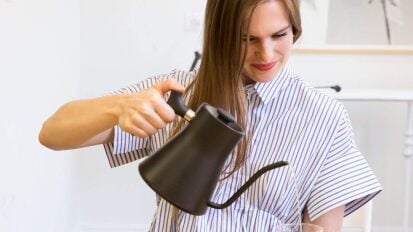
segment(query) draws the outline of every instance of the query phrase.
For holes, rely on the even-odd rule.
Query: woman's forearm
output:
[[[82,100],[78,100],[67,103],[61,107],[49,118],[45,121],[39,135],[39,141],[46,147],[56,150],[69,149],[107,142],[110,139],[112,127],[117,124],[119,111],[118,102],[122,96],[115,95],[113,96],[108,96],[92,99]]]
[[[172,122],[175,117],[174,111],[166,102],[163,95],[171,90],[183,92],[185,88],[173,79],[169,79],[160,82],[149,88],[140,92],[119,94],[92,99],[72,101],[64,105],[59,109],[44,123],[39,136],[40,142],[45,146],[56,150],[77,148],[87,146],[104,143],[109,141],[113,138],[112,128],[118,124],[121,129],[137,137],[143,138],[156,133],[159,129],[164,128],[166,124]]]
[[[323,231],[326,232],[340,232],[342,226],[344,215],[345,206],[343,205],[338,207],[337,207],[325,213],[314,220],[310,220],[307,209],[305,209],[304,213],[303,222],[314,224],[323,227]]]

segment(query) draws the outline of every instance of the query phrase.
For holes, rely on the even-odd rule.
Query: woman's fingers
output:
[[[158,129],[164,128],[169,121],[165,121],[156,111],[156,109],[154,109],[157,106],[153,106],[153,108],[152,107],[145,110],[146,111],[141,112],[140,116],[144,117],[141,119],[144,120],[152,126],[153,128]],[[161,101],[160,103],[157,104],[161,104]]]
[[[159,128],[154,127],[146,118],[142,117],[142,115],[136,114],[135,116],[131,118],[131,121],[133,125],[144,131],[147,135],[151,135],[156,133],[158,129]]]
[[[147,137],[149,134],[146,132],[140,127],[134,123],[134,119],[133,121],[131,116],[122,115],[119,119],[119,125],[121,129],[125,131],[138,137],[143,138]]]
[[[155,112],[159,115],[159,116],[165,123],[169,123],[172,122],[175,117],[175,113],[171,106],[168,105],[166,101],[162,98],[162,100],[158,101],[154,104],[153,104]],[[181,85],[174,79],[169,79],[158,83],[153,86],[161,95],[163,95],[172,90],[178,91],[179,92],[183,92],[186,88]]]
[[[119,124],[122,129],[138,137],[143,138],[156,133],[160,129],[165,127],[169,123],[173,121],[175,117],[175,112],[167,103],[163,97],[163,95],[172,90],[182,92],[185,88],[182,86],[174,79],[169,79],[156,84],[151,88],[138,93],[134,94],[133,98],[135,99],[124,105],[123,113],[119,117]]]
[[[176,114],[175,113],[172,107],[164,101],[163,101],[156,105],[154,109],[157,114],[162,120],[163,122],[168,123],[172,122],[174,119]]]
[[[184,87],[178,83],[175,79],[170,79],[163,81],[156,84],[152,87],[159,91],[160,94],[163,95],[172,90],[178,91],[179,92],[183,92],[185,89],[185,87]]]

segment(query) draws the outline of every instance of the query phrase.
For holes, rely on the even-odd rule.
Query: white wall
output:
[[[168,72],[174,68],[188,69],[194,57],[193,51],[200,49],[201,32],[197,30],[188,31],[185,26],[185,15],[202,14],[205,1],[115,0],[100,1],[96,0],[68,1],[60,0],[0,0],[0,76],[2,81],[0,102],[3,107],[0,123],[3,132],[0,136],[3,151],[0,155],[0,231],[143,231],[150,222],[155,208],[155,197],[137,174],[137,162],[110,170],[101,146],[63,152],[53,152],[41,147],[37,141],[37,134],[44,119],[66,101],[74,98],[99,96],[154,74]],[[373,226],[378,231],[400,231],[402,223],[403,173],[402,147],[406,108],[401,103],[345,103],[352,118],[359,144],[386,190],[375,200]],[[365,87],[400,89],[413,89],[412,67],[413,55],[372,55],[294,54],[290,64],[310,83],[316,85],[339,84],[344,88]]]
[[[2,149],[0,156],[0,231],[4,232],[27,231],[71,231],[70,227],[74,222],[72,215],[72,190],[72,185],[74,181],[72,168],[74,159],[72,152],[52,152],[40,146],[36,139],[42,122],[49,115],[63,102],[78,96],[79,92],[79,6],[76,1],[54,0],[0,0],[0,78],[1,82],[0,93],[1,118],[0,123],[0,142]]]
[[[200,50],[201,30],[189,30],[185,25],[186,15],[203,14],[204,1],[137,1],[133,0],[117,1],[82,0],[81,5],[80,25],[81,31],[81,97],[97,96],[105,94],[109,91],[120,88],[156,74],[169,72],[176,68],[189,69],[196,50]],[[155,195],[143,182],[137,172],[137,162],[114,169],[109,169],[103,149],[100,147],[81,150],[84,155],[79,160],[79,179],[81,198],[80,202],[82,206],[78,215],[77,227],[81,231],[91,231],[110,228],[114,231],[128,231],[132,229],[146,231],[155,210]]]
[[[155,74],[169,72],[174,68],[189,69],[196,50],[200,49],[201,34],[200,30],[187,30],[185,26],[186,15],[195,14],[203,15],[204,1],[190,1],[186,0],[164,1],[126,0],[122,1],[110,0],[103,1],[95,0],[81,0],[81,60],[82,94],[86,96],[94,96],[135,82]]]

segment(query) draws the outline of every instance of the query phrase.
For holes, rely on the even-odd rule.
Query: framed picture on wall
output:
[[[413,0],[301,0],[301,8],[303,32],[302,36],[295,46],[295,50],[303,52],[366,52],[389,53],[404,53],[413,54]]]

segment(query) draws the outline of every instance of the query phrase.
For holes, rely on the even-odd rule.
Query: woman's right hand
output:
[[[119,126],[125,131],[138,137],[143,138],[156,133],[160,129],[165,127],[167,123],[169,123],[173,121],[175,117],[175,112],[167,103],[163,97],[163,95],[172,90],[183,92],[185,88],[178,83],[175,79],[170,79],[163,81],[156,84],[150,88],[140,92],[136,93],[123,94],[120,103],[119,101],[118,122]]]

